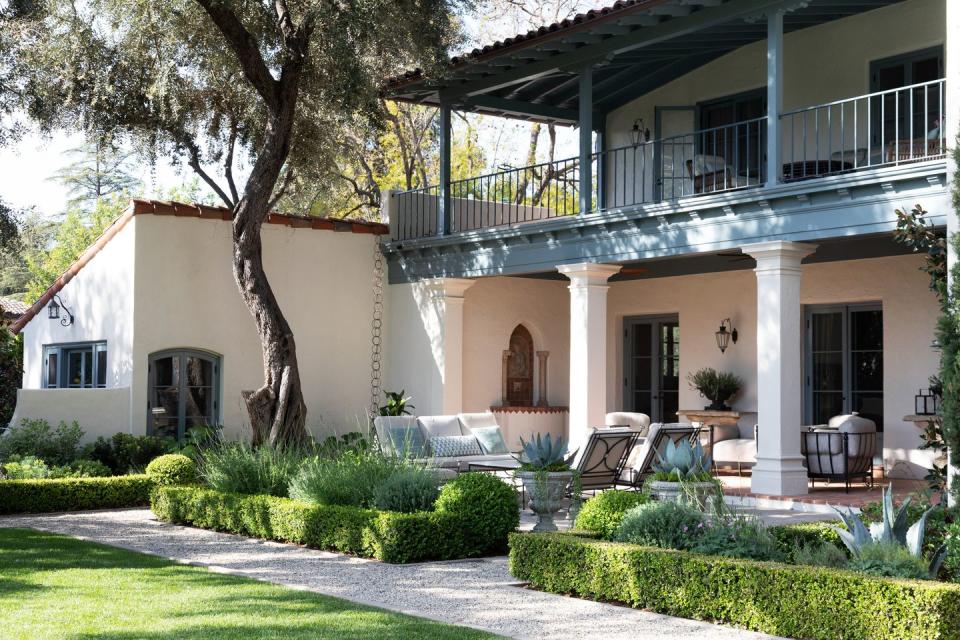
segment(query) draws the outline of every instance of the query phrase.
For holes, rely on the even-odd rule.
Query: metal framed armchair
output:
[[[808,477],[813,481],[818,479],[844,483],[846,492],[850,490],[852,480],[861,479],[869,485],[873,485],[873,464],[877,441],[876,425],[873,421],[856,415],[842,415],[833,417],[828,424],[809,428],[802,433],[801,450],[806,462]]]

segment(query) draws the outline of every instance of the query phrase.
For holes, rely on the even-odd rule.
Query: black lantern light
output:
[[[733,327],[731,320],[728,318],[722,321],[718,330],[715,334],[717,345],[722,354],[725,352],[731,340],[735,345],[738,339],[738,333],[737,329]]]
[[[645,127],[643,118],[639,118],[633,123],[632,132],[632,137],[634,146],[639,145],[641,141],[644,142],[649,142],[651,134],[649,128]]]
[[[918,394],[915,397],[915,411],[916,415],[926,416],[931,415],[937,415],[940,408],[940,396],[932,389],[920,389]]]
[[[51,298],[47,307],[48,311],[48,318],[52,320],[60,319],[60,324],[65,327],[72,325],[74,321],[74,316],[65,305],[59,295],[55,294]],[[61,318],[60,312],[61,308],[62,308],[66,316]]]

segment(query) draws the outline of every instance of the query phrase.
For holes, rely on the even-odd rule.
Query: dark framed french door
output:
[[[874,421],[879,432],[883,430],[883,311],[879,303],[829,306],[807,306],[806,311],[806,385],[805,423],[810,424],[824,424],[833,416],[855,412]]]
[[[220,425],[219,406],[220,384],[220,357],[204,351],[184,349],[175,349],[151,354],[149,358],[148,383],[148,434],[172,438],[182,441],[188,430],[194,427],[215,426]]]
[[[672,316],[630,317],[624,319],[624,393],[623,398],[624,410],[648,414],[653,422],[676,422],[676,413],[679,408],[679,360],[680,338],[678,316]]]

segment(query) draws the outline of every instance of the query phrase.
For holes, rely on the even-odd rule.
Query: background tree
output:
[[[16,240],[4,246],[0,246],[0,296],[31,302],[27,294],[32,275],[30,268],[31,262],[38,263],[42,254],[46,252],[51,244],[57,225],[54,221],[44,217],[32,210],[22,213],[18,218],[18,234]]]
[[[138,192],[142,185],[134,175],[134,152],[124,150],[111,138],[96,135],[82,146],[69,150],[67,154],[73,157],[74,161],[58,170],[50,179],[67,186],[70,199],[67,205],[80,205],[91,206],[104,197],[116,194],[128,194]]]
[[[279,306],[263,267],[260,231],[268,213],[300,172],[313,173],[334,165],[344,129],[358,119],[375,121],[380,111],[376,92],[382,79],[409,65],[432,68],[443,56],[455,32],[451,0],[273,0],[92,0],[83,4],[64,0],[34,0],[5,15],[0,39],[12,43],[17,92],[27,113],[45,130],[81,126],[87,134],[119,135],[123,131],[151,153],[181,160],[233,211],[233,272],[242,297],[255,321],[263,352],[264,384],[244,397],[256,442],[293,443],[308,438],[294,335]],[[248,168],[242,178],[235,173],[240,165]]]

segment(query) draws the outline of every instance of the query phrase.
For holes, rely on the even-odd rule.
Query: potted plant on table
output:
[[[711,404],[704,410],[727,411],[731,410],[727,404],[740,390],[743,386],[743,380],[734,374],[727,372],[720,372],[708,367],[688,374],[687,378],[691,388],[695,389],[704,397],[710,400]]]
[[[554,441],[549,433],[544,436],[537,434],[532,441],[526,442],[521,438],[522,449],[520,455],[513,457],[521,464],[515,474],[521,481],[525,490],[531,496],[529,507],[539,517],[533,529],[536,532],[558,530],[553,518],[556,512],[560,510],[561,503],[574,477],[575,472],[571,467],[577,451],[567,455],[565,440],[560,436]]]
[[[676,502],[687,499],[697,503],[699,507],[704,508],[709,500],[718,495],[717,483],[711,475],[712,457],[704,451],[702,444],[698,441],[694,446],[686,439],[677,444],[670,440],[663,455],[657,454],[658,459],[653,468],[655,472],[649,484],[650,493],[657,499]]]

